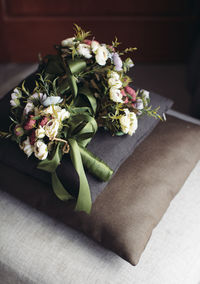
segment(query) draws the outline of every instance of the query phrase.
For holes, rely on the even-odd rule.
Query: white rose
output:
[[[137,130],[138,126],[138,120],[136,114],[134,112],[130,112],[130,127],[128,133],[128,134],[132,136],[135,131]]]
[[[30,144],[30,140],[28,136],[26,140],[22,142],[22,144],[20,148],[23,150],[28,157],[31,156],[32,152],[33,154],[33,149],[34,147]]]
[[[99,46],[96,52],[95,58],[97,63],[102,66],[104,66],[105,65],[108,58],[108,51],[106,47],[104,46]]]
[[[128,109],[124,109],[125,114],[121,116],[119,120],[120,122],[121,128],[123,133],[128,134],[132,136],[135,132],[138,127],[138,122],[136,114],[134,112],[130,112]]]
[[[45,134],[50,138],[48,139],[52,140],[57,136],[60,125],[59,121],[56,119],[52,119],[45,125],[44,130],[45,128]]]
[[[118,73],[114,71],[108,72],[108,75],[106,75],[110,78],[114,78],[112,79],[119,80],[120,78],[120,77]]]
[[[36,138],[40,139],[44,137],[45,135],[45,130],[40,124],[39,129],[38,127],[35,131]]]
[[[42,110],[41,113],[43,115],[48,115],[48,114],[56,116],[57,113],[61,111],[61,107],[53,105],[52,107],[52,105]]]
[[[91,49],[89,45],[82,43],[83,44],[79,44],[77,48],[77,51],[79,55],[83,56],[88,59],[92,57],[91,53]]]
[[[70,37],[72,38],[68,38],[61,41],[61,46],[64,47],[73,47],[75,43],[75,41],[74,43],[75,37]]]
[[[142,95],[143,98],[147,100],[148,98],[149,100],[149,94],[150,92],[146,90],[142,89],[141,91]]]
[[[94,40],[91,42],[91,48],[93,53],[97,53],[96,52],[100,45],[99,42],[98,42]]]
[[[27,102],[27,103],[24,109],[23,114],[26,115],[30,112],[34,110],[34,106],[33,102]]]
[[[120,122],[121,128],[123,133],[127,134],[129,132],[130,128],[130,121],[131,123],[130,119],[130,115],[129,115],[130,113],[128,109],[124,109],[125,115],[122,115],[119,120]]]
[[[110,93],[109,91],[110,98],[112,101],[117,102],[123,103],[122,96],[122,94],[120,90],[113,86],[113,87],[110,88]]]
[[[121,88],[122,86],[122,82],[119,80],[114,79],[116,78],[111,77],[110,79],[109,77],[108,84],[110,87],[115,86],[117,88]]]
[[[62,110],[58,112],[57,115],[58,120],[62,121],[68,118],[69,118],[70,114],[67,110],[66,112],[66,109],[60,109]]]
[[[44,160],[46,159],[48,155],[48,151],[47,146],[42,140],[37,140],[34,145],[34,153],[36,157],[40,160]]]

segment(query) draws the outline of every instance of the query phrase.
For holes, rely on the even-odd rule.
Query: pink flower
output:
[[[124,104],[128,103],[128,98],[124,90],[125,89],[121,89],[121,93],[123,97],[125,97],[124,103],[126,103]]]
[[[87,39],[86,38],[83,42],[88,45],[91,45],[92,41]]]
[[[136,94],[135,90],[130,87],[131,86],[127,86],[126,85],[125,90],[128,94],[132,96],[132,100],[135,101],[136,99]]]
[[[35,130],[34,129],[31,133],[31,134],[29,137],[31,146],[32,144],[33,146],[36,140]]]
[[[30,130],[34,128],[36,123],[36,120],[32,118],[35,116],[31,115],[30,116],[30,117],[26,123],[24,127],[25,130]]]
[[[115,48],[111,45],[108,46],[111,51],[115,52]]]
[[[15,126],[14,131],[15,135],[19,137],[23,136],[24,132],[24,131],[21,125],[20,126],[19,124]]]
[[[43,118],[39,124],[40,125],[43,127],[45,125],[46,125],[49,120],[49,118],[47,117],[43,117]]]

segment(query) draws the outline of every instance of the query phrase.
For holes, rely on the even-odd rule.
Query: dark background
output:
[[[195,36],[195,27],[197,19],[195,1],[191,0],[133,0],[113,1],[103,0],[99,1],[87,0],[76,1],[66,0],[0,0],[1,21],[0,24],[1,29],[0,38],[1,45],[0,62],[33,62],[37,61],[37,55],[39,51],[43,54],[52,51],[51,46],[65,38],[73,35],[72,23],[76,23],[87,30],[91,30],[95,36],[97,40],[109,43],[116,36],[123,42],[125,46],[137,46],[138,50],[135,55],[136,62],[183,62],[186,58]]]
[[[74,1],[70,0],[0,0],[0,83],[19,71],[12,70],[11,66],[18,66],[22,70],[24,66],[27,66],[38,61],[38,52],[44,55],[53,51],[53,45],[65,38],[73,36],[73,24],[76,23],[86,30],[91,30],[96,39],[101,42],[111,43],[115,36],[123,43],[121,47],[137,46],[138,50],[134,54],[133,59],[136,65],[133,72],[133,80],[140,86],[172,98],[175,102],[174,108],[185,113],[193,113],[196,117],[200,111],[200,88],[198,84],[200,77],[200,59],[199,52],[200,48],[199,29],[199,20],[200,0],[131,0],[115,1],[103,0],[99,1],[89,0]]]

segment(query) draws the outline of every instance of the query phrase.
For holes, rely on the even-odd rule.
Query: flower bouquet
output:
[[[102,181],[106,181],[110,179],[113,173],[112,169],[87,149],[88,144],[100,127],[114,136],[133,135],[138,127],[138,119],[143,115],[147,115],[162,119],[155,109],[149,105],[150,101],[149,92],[145,90],[135,90],[130,86],[131,78],[126,74],[133,65],[133,61],[129,58],[122,60],[128,52],[133,52],[136,48],[128,48],[123,51],[119,52],[117,39],[109,45],[100,43],[93,38],[89,39],[91,34],[82,30],[79,26],[75,25],[75,36],[62,41],[60,45],[54,46],[58,54],[48,55],[41,59],[36,77],[34,89],[30,91],[26,86],[25,80],[20,87],[15,88],[12,93],[10,102],[11,108],[11,124],[8,132],[0,132],[1,138],[10,138],[18,143],[21,150],[29,157],[33,154],[38,161],[38,168],[51,173],[52,187],[58,198],[64,201],[71,199],[76,199],[76,210],[90,212],[92,203],[89,186],[85,173],[85,168]],[[79,184],[78,195],[72,193],[58,178],[57,169],[62,162],[63,155],[69,155],[79,178]]]

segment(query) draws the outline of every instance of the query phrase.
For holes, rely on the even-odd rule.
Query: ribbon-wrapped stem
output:
[[[113,173],[113,170],[103,161],[85,148],[80,146],[80,151],[82,159],[84,165],[90,173],[98,178],[99,180],[104,181],[108,181],[111,177]]]

